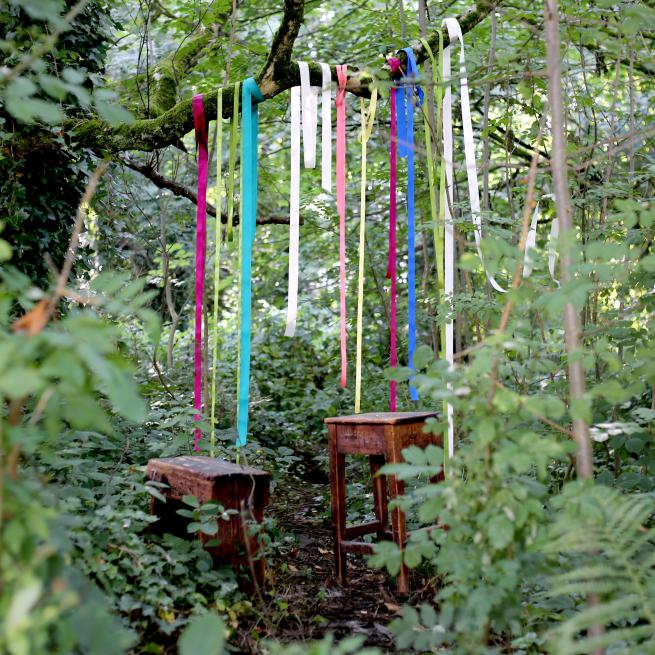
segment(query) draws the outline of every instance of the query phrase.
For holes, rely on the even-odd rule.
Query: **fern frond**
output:
[[[596,594],[598,605],[586,606],[562,623],[553,631],[549,646],[551,652],[560,655],[582,655],[602,649],[613,649],[617,652],[638,654],[655,653],[655,554],[653,550],[655,529],[645,527],[655,508],[653,497],[645,495],[625,496],[611,489],[597,487],[581,492],[590,494],[600,512],[588,518],[572,517],[564,515],[557,521],[553,531],[554,538],[546,550],[565,556],[571,569],[553,576],[551,594],[555,596],[571,596],[582,599],[589,594]],[[592,637],[587,636],[587,630],[593,626],[604,626],[604,634]]]

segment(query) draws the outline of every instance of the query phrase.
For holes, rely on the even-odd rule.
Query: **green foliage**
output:
[[[350,655],[356,653],[360,655],[378,655],[380,650],[372,648],[362,648],[364,640],[359,636],[349,637],[337,643],[336,644],[332,635],[328,635],[323,640],[306,644],[293,644],[287,645],[270,643],[265,645],[265,651],[266,655]]]
[[[25,276],[6,266],[0,273],[0,395],[12,410],[2,416],[0,448],[5,455],[17,458],[20,452],[29,458],[57,459],[69,430],[95,430],[110,440],[115,434],[110,417],[110,411],[129,419],[141,420],[144,409],[127,362],[115,353],[120,333],[114,326],[93,312],[70,312],[63,321],[51,324],[34,336],[10,332],[10,326],[20,305],[29,306],[35,291]],[[134,633],[118,625],[109,612],[109,604],[94,584],[82,576],[74,562],[75,548],[71,532],[75,525],[67,506],[70,502],[32,468],[13,473],[2,458],[2,520],[0,568],[3,572],[3,592],[0,596],[0,648],[13,655],[43,652],[65,652],[76,648],[95,655],[117,655],[134,643]],[[101,639],[100,635],[109,631],[115,636],[112,640]],[[49,477],[57,469],[49,468]],[[26,415],[19,419],[23,407]]]
[[[191,510],[183,509],[178,509],[177,514],[191,520],[186,528],[189,533],[201,533],[207,535],[216,535],[219,529],[218,524],[219,520],[230,521],[230,516],[239,513],[235,510],[226,510],[221,504],[211,501],[200,505],[197,499],[192,496],[184,496],[183,503],[192,508]]]
[[[224,648],[225,642],[225,627],[223,621],[215,614],[208,613],[197,617],[191,622],[180,636],[179,645],[179,655],[221,655],[226,652]]]
[[[431,649],[454,640],[464,652],[487,652],[489,634],[518,631],[524,609],[523,582],[539,572],[540,557],[533,547],[547,519],[545,505],[548,489],[548,466],[563,457],[569,448],[558,438],[537,428],[529,414],[520,409],[522,398],[513,392],[499,391],[488,404],[488,383],[480,379],[480,368],[486,366],[488,352],[477,352],[471,365],[455,378],[441,363],[423,357],[428,371],[416,378],[420,393],[432,397],[436,403],[448,396],[456,407],[467,408],[457,427],[467,436],[448,463],[446,481],[431,485],[428,480],[440,471],[443,460],[442,449],[432,446],[423,451],[413,447],[404,451],[405,464],[386,466],[383,472],[395,472],[403,479],[417,478],[423,481],[405,496],[400,505],[428,528],[413,531],[402,557],[408,567],[415,568],[424,562],[441,576],[443,586],[435,597],[440,613],[427,604],[420,613],[409,608],[392,625],[401,648]],[[380,545],[370,563],[385,566],[393,573],[398,569],[400,554],[394,545]],[[433,422],[429,429],[439,433],[444,424]],[[446,391],[447,382],[453,386],[454,392]]]
[[[115,27],[109,15],[109,5],[102,0],[91,1],[69,26],[61,16],[77,4],[72,0],[45,2],[13,0],[0,6],[0,24],[3,38],[0,45],[0,215],[6,226],[7,239],[12,243],[14,265],[43,287],[49,274],[46,255],[59,267],[63,258],[71,224],[91,165],[90,154],[65,137],[61,126],[67,121],[93,109],[112,122],[130,120],[130,115],[112,102],[113,93],[101,84],[109,37]],[[89,267],[87,258],[77,263],[81,271]],[[14,75],[16,66],[25,67],[22,73]],[[52,35],[58,30],[63,30],[56,41]]]
[[[576,610],[554,629],[549,646],[550,652],[563,655],[589,653],[604,649],[609,653],[643,653],[652,651],[655,644],[655,560],[653,553],[655,530],[652,526],[653,497],[648,495],[623,496],[620,492],[601,486],[592,486],[570,483],[553,503],[558,515],[550,530],[544,551],[554,559],[551,595],[573,597],[578,600]],[[604,634],[587,636],[586,631],[598,624],[605,626]],[[581,601],[591,593],[597,596],[597,604],[584,607]]]
[[[399,330],[400,367],[384,376],[389,362],[388,239],[388,105],[382,102],[369,148],[364,299],[363,411],[381,411],[388,405],[388,377],[399,380],[399,410],[456,408],[457,448],[442,483],[429,481],[444,467],[443,448],[407,449],[403,463],[386,469],[405,481],[407,493],[401,501],[412,533],[403,553],[390,542],[380,543],[369,563],[395,575],[402,561],[433,584],[418,603],[412,597],[392,625],[400,650],[463,653],[584,653],[606,644],[608,654],[653,650],[653,612],[651,492],[655,489],[653,316],[655,311],[652,73],[653,10],[644,2],[561,2],[570,185],[574,224],[572,282],[557,286],[548,273],[548,231],[555,214],[547,165],[539,166],[535,191],[542,203],[532,275],[505,296],[490,294],[474,243],[463,167],[455,171],[459,268],[453,300],[439,302],[422,144],[416,156],[418,337],[415,361],[422,401],[412,404],[407,394],[406,332]],[[79,197],[98,153],[87,152],[78,140],[99,128],[92,117],[120,124],[126,147],[147,121],[195,94],[258,72],[281,9],[262,2],[240,3],[231,36],[231,3],[178,0],[150,3],[89,3],[69,27],[61,20],[74,1],[11,0],[0,7],[0,266],[1,534],[0,649],[11,654],[169,652],[185,654],[228,650],[226,628],[241,630],[240,614],[253,612],[230,571],[215,568],[199,541],[148,535],[153,519],[145,512],[151,496],[162,500],[162,486],[142,479],[147,458],[191,453],[195,206],[116,166],[108,169],[86,222],[70,285],[87,303],[60,302],[61,314],[33,338],[10,330],[11,323],[43,297],[52,277],[45,254],[60,268]],[[310,464],[325,469],[324,417],[352,412],[352,388],[339,389],[338,246],[334,197],[318,193],[320,172],[303,169],[300,307],[297,338],[284,339],[288,226],[260,225],[257,232],[253,273],[252,438],[243,457],[274,472],[274,484],[283,485]],[[474,114],[475,132],[489,141],[482,248],[486,267],[506,285],[522,257],[518,247],[527,165],[547,98],[541,4],[522,1],[498,5],[493,64],[488,68],[492,31],[487,17],[465,38],[472,105],[484,111],[487,90],[491,101],[486,125]],[[355,62],[363,69],[379,72],[382,55],[420,36],[414,12],[373,0],[361,3],[309,3],[292,58]],[[224,246],[219,293],[217,433],[219,455],[233,459],[238,313],[236,242]],[[261,104],[260,218],[283,216],[288,210],[288,94]],[[353,204],[359,176],[359,144],[348,138],[348,352],[354,354],[358,217]],[[586,397],[569,403],[561,311],[570,302],[581,315]],[[192,134],[140,160],[177,184],[192,189],[196,181]],[[569,425],[582,417],[591,427],[596,485],[577,485]],[[221,507],[189,500],[182,512],[192,535],[211,539],[226,514]],[[260,646],[263,653],[364,653],[361,638]],[[361,461],[349,464],[349,519],[364,519],[372,512]],[[454,314],[459,356],[452,371],[434,355],[441,325]],[[406,315],[406,225],[399,220],[399,326]],[[430,30],[446,15],[465,14],[473,3],[463,0],[429,8]],[[496,331],[505,299],[514,305],[504,334]],[[605,635],[594,643],[584,633],[593,624],[605,624]],[[8,475],[11,452],[20,452],[18,475]],[[356,126],[357,101],[348,98],[348,122]],[[428,426],[437,435],[446,431],[442,415]],[[143,120],[133,124],[112,98]],[[269,550],[290,538],[268,535]],[[552,140],[546,121],[543,163]],[[597,593],[599,605],[588,608],[589,591]],[[267,616],[267,627],[290,611]],[[178,108],[172,113],[177,121],[190,119]],[[208,278],[209,313],[214,291]],[[208,435],[207,417],[197,424]]]

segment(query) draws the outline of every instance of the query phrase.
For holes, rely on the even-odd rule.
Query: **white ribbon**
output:
[[[300,131],[301,107],[300,86],[291,88],[291,156],[290,179],[290,217],[289,250],[288,297],[287,319],[285,335],[290,337],[295,334],[297,309],[299,254],[299,216],[300,194]]]
[[[298,63],[300,75],[301,87],[301,94],[303,143],[304,165],[306,169],[315,168],[316,164],[316,142],[318,95],[319,88],[310,85],[309,68],[307,62],[299,61]]]
[[[330,68],[328,64],[324,63],[320,63],[322,74],[322,189],[331,193],[332,183],[332,135],[331,102],[331,89],[332,81]]]
[[[480,199],[475,156],[468,84],[466,72],[463,34],[456,18],[445,18],[442,24],[446,25],[451,44],[457,39],[460,41],[460,54],[459,59],[460,71],[461,107],[465,156],[471,212],[474,228],[474,237],[479,258],[484,268],[484,261],[481,246],[481,220]],[[450,45],[444,51],[444,77],[447,81],[444,102],[444,131],[446,122],[446,110],[449,114],[450,138],[452,143],[452,107],[451,90],[448,82],[451,73],[450,56]],[[451,148],[450,157],[444,155],[446,162],[446,172],[450,171],[451,180],[448,184],[451,202],[453,197],[452,192],[452,181],[453,161]],[[500,292],[506,291],[497,283],[495,279],[485,268],[487,278],[494,289]]]
[[[559,282],[556,278],[555,273],[555,262],[558,254],[557,249],[557,241],[559,233],[559,222],[557,218],[554,218],[551,225],[551,229],[549,239],[549,270],[551,277],[559,287]]]
[[[523,271],[523,278],[528,278],[532,274],[534,262],[532,252],[536,247],[536,238],[538,221],[540,217],[540,200],[534,210],[525,246],[525,253]],[[559,226],[558,219],[554,218],[551,225],[548,248],[548,266],[550,275],[554,282],[559,286],[559,282],[556,278],[555,273],[555,264],[557,256],[557,251],[556,244],[559,232]],[[541,199],[552,198],[552,194],[543,195]]]
[[[441,24],[446,26],[451,44],[458,39],[460,43],[460,88],[463,135],[469,199],[474,230],[475,243],[479,258],[489,282],[494,289],[502,293],[507,292],[486,269],[481,247],[482,225],[480,201],[467,76],[466,72],[463,33],[456,18],[445,18]],[[455,260],[454,217],[451,210],[454,198],[452,92],[450,81],[451,73],[451,48],[449,44],[443,51],[443,71],[445,87],[443,106],[443,149],[446,173],[446,189],[444,251],[444,289],[445,299],[451,301],[454,293]],[[539,216],[539,203],[536,205],[526,243],[524,258],[523,276],[528,278],[534,265],[528,252],[536,246],[536,229]],[[446,323],[445,355],[451,369],[454,363],[454,325],[452,319]],[[556,282],[554,270],[556,253],[554,245],[558,232],[558,222],[554,220],[551,230],[549,256],[549,269],[552,277]],[[448,430],[448,452],[451,457],[454,452],[454,438],[453,407],[448,403],[447,408]]]
[[[301,85],[291,88],[291,157],[290,180],[290,222],[289,245],[288,303],[285,336],[291,337],[295,334],[297,319],[299,263],[300,183],[300,158],[301,124],[302,130],[304,168],[316,168],[316,135],[318,120],[318,101],[319,87],[311,86],[308,63],[303,61],[298,61]],[[331,78],[330,67],[321,63],[322,77],[322,186],[329,191],[331,184],[331,116],[330,112]]]
[[[537,202],[533,214],[525,245],[525,252],[523,270],[522,274],[523,278],[528,278],[532,273],[534,262],[532,255],[532,251],[536,248],[536,230],[538,221],[540,214],[540,202]]]

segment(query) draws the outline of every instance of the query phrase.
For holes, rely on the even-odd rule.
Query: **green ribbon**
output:
[[[425,103],[423,109],[426,150],[427,168],[433,236],[437,275],[439,304],[443,304],[445,300],[444,285],[444,230],[446,191],[445,166],[443,156],[439,156],[439,201],[437,205],[435,182],[437,168],[432,148],[432,134]],[[432,71],[433,91],[436,95],[436,113],[435,140],[436,144],[440,144],[442,133],[443,79],[443,32],[439,29],[439,45],[438,64],[427,39],[420,39],[429,57]],[[441,357],[445,359],[445,323],[442,323],[440,330],[441,340]],[[444,446],[444,473],[448,463],[448,449]],[[443,407],[444,417],[447,413],[447,404],[444,400]]]
[[[215,422],[217,366],[218,352],[218,314],[221,244],[221,217],[222,195],[222,152],[223,130],[222,120],[223,106],[223,89],[219,88],[217,92],[216,152],[216,199],[215,204],[216,210],[214,242],[215,246],[214,274],[213,323],[213,339],[211,394],[211,422],[210,445],[210,456],[215,458]]]
[[[234,196],[235,178],[235,167],[238,138],[239,116],[239,96],[240,82],[236,82],[234,86],[233,97],[233,107],[231,125],[230,147],[229,158],[227,210],[227,240],[233,241]]]

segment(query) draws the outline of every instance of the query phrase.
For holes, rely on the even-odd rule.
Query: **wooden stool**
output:
[[[217,561],[229,562],[234,567],[253,564],[256,582],[263,583],[266,563],[259,555],[260,535],[256,533],[247,538],[241,511],[261,525],[264,517],[264,509],[269,501],[269,474],[256,468],[234,464],[223,460],[201,456],[183,456],[178,457],[149,460],[146,471],[148,479],[167,484],[169,488],[160,490],[166,498],[166,504],[155,498],[151,499],[150,513],[161,518],[153,527],[160,533],[167,532],[185,538],[190,538],[186,528],[189,520],[176,513],[178,509],[191,509],[181,501],[185,495],[194,496],[202,504],[213,500],[225,508],[238,511],[228,521],[218,518],[218,533],[214,535],[197,534],[203,543],[218,540],[220,544],[206,548]]]
[[[346,581],[347,552],[369,554],[373,552],[373,544],[354,540],[364,535],[375,533],[379,539],[392,539],[402,551],[406,540],[405,515],[396,507],[392,512],[392,535],[388,531],[388,502],[385,476],[375,476],[384,463],[402,463],[402,449],[412,445],[423,448],[430,444],[443,445],[441,436],[423,433],[422,429],[427,418],[436,416],[436,412],[399,412],[394,413],[371,413],[325,419],[328,429],[328,439],[332,501],[332,514],[336,576],[341,585]],[[368,455],[373,482],[375,521],[346,528],[346,497],[345,454]],[[391,474],[388,476],[389,498],[394,499],[404,493],[404,483]],[[398,592],[408,593],[408,570],[402,562],[398,578]]]

